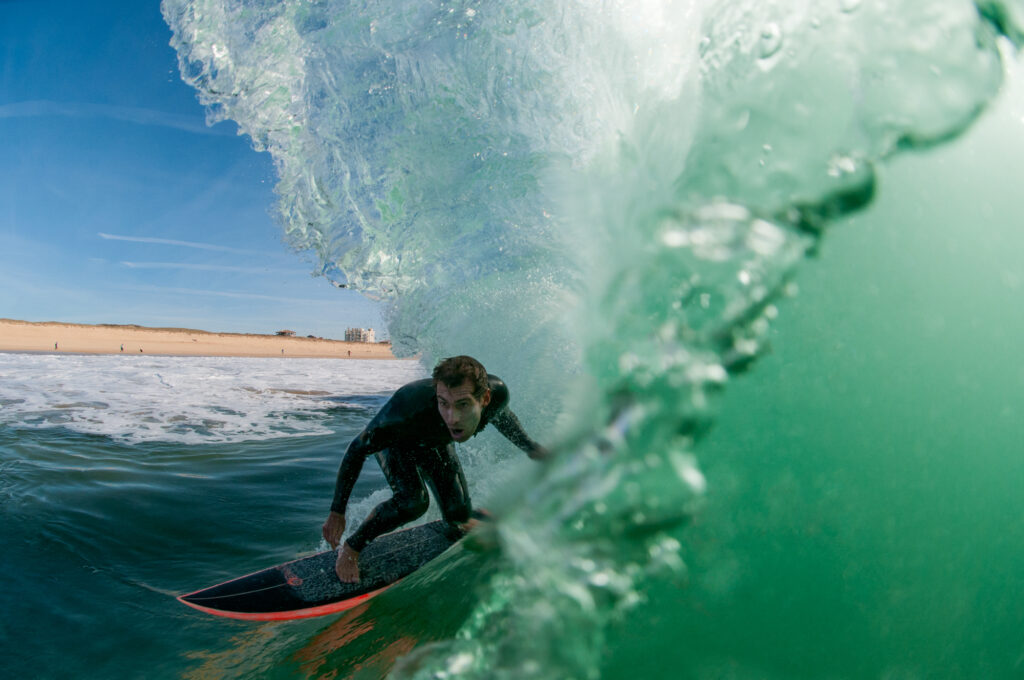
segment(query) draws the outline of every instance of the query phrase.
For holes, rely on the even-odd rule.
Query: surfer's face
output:
[[[443,383],[439,382],[436,387],[438,409],[454,440],[460,442],[466,441],[476,432],[480,422],[483,409],[489,404],[491,395],[489,390],[484,393],[480,399],[473,395],[474,388],[472,383],[468,380],[453,389]]]

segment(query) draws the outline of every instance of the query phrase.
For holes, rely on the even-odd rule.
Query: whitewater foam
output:
[[[191,444],[245,441],[329,434],[327,412],[351,408],[355,417],[368,419],[395,388],[424,375],[417,362],[396,360],[383,361],[198,357],[139,357],[2,353],[0,357],[0,423],[11,428],[63,427],[76,432],[100,435],[132,443],[158,441]]]

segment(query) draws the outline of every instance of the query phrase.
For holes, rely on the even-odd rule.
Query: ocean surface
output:
[[[675,678],[698,680],[1024,678],[1024,312],[1024,247],[1019,184],[1024,172],[1024,91],[1016,49],[1024,38],[1024,4],[1017,0],[658,1],[348,2],[329,0],[163,0],[184,80],[194,86],[212,121],[230,117],[278,167],[278,218],[289,245],[317,257],[323,276],[381,300],[397,352],[420,360],[376,362],[0,354],[0,537],[9,583],[0,598],[3,677],[508,679]],[[316,550],[341,451],[394,389],[456,352],[474,355],[511,386],[513,408],[532,435],[558,452],[551,464],[533,464],[492,431],[459,447],[474,498],[500,518],[486,544],[455,550],[359,610],[309,621],[261,625],[216,619],[180,606],[174,595]],[[353,496],[353,514],[362,516],[388,493],[371,461]]]

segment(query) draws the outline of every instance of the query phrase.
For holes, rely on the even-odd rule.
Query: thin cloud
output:
[[[33,100],[0,105],[0,119],[57,116],[80,118],[106,118],[141,125],[170,128],[195,134],[219,136],[234,136],[234,131],[228,126],[209,126],[195,117],[142,108],[77,102],[58,102],[47,100]]]
[[[198,242],[184,241],[152,237],[144,237],[117,235],[99,232],[98,236],[104,239],[130,242],[177,246],[204,250],[242,254],[263,254],[256,251],[248,250],[213,244]]]
[[[121,265],[135,269],[176,269],[206,271],[215,271],[241,273],[268,274],[268,273],[293,274],[292,270],[280,269],[275,269],[267,267],[246,267],[227,265],[217,265],[170,262],[141,262],[121,261]]]
[[[146,292],[157,292],[190,295],[212,296],[239,299],[251,299],[278,302],[290,304],[308,304],[323,305],[325,301],[298,298],[274,296],[251,293],[194,289],[156,286],[140,286],[133,289]]]

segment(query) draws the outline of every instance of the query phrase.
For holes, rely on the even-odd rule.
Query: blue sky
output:
[[[0,317],[29,320],[187,327],[214,331],[271,333],[282,328],[338,339],[349,326],[382,328],[378,306],[354,292],[336,289],[322,277],[312,277],[312,260],[287,248],[272,216],[276,175],[269,154],[256,152],[230,121],[209,128],[194,90],[182,82],[158,0],[109,0],[102,2],[55,0],[0,0],[0,263]]]

